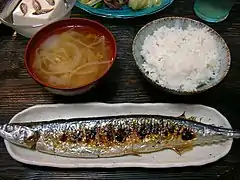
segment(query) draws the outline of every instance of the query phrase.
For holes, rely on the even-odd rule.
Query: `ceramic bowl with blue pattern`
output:
[[[96,8],[86,5],[83,4],[78,1],[76,3],[76,7],[77,7],[91,14],[102,17],[109,18],[119,18],[123,19],[134,18],[147,15],[153,14],[158,12],[166,8],[173,3],[174,0],[162,0],[160,5],[149,8],[147,8],[135,11],[130,8],[126,6],[122,7],[123,8],[118,10],[116,9],[111,9],[107,7],[104,4],[102,7]]]
[[[212,88],[220,83],[225,77],[230,69],[231,59],[230,51],[226,43],[222,37],[214,30],[205,24],[195,20],[187,18],[179,17],[168,17],[164,18],[161,18],[153,21],[147,24],[139,30],[137,34],[134,39],[132,47],[133,56],[135,60],[136,64],[143,75],[147,80],[155,86],[166,91],[174,94],[183,95],[190,95],[206,91]],[[141,56],[142,47],[144,43],[146,37],[152,34],[161,27],[165,26],[169,28],[173,27],[180,28],[184,29],[190,25],[198,29],[207,28],[207,30],[214,39],[215,47],[220,47],[219,54],[217,61],[219,62],[219,69],[217,74],[214,79],[210,80],[208,83],[204,83],[195,90],[193,91],[189,91],[178,89],[170,88],[159,82],[153,79],[149,72],[144,68],[144,64],[146,61],[142,55]],[[159,51],[163,51],[160,48]],[[154,66],[153,68],[159,68]]]

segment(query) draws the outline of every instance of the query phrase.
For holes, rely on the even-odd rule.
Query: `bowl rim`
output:
[[[187,17],[175,16],[171,16],[167,17],[159,18],[150,22],[149,22],[139,29],[139,30],[134,38],[132,45],[132,52],[135,62],[137,66],[140,71],[144,76],[149,81],[156,86],[161,88],[166,91],[174,94],[183,95],[200,94],[198,93],[204,92],[216,86],[222,82],[222,81],[227,75],[230,69],[231,63],[231,55],[230,50],[226,42],[220,34],[212,28],[206,24],[202,22]],[[136,54],[135,50],[136,42],[143,30],[147,28],[149,26],[158,22],[168,20],[177,20],[177,19],[190,21],[200,25],[204,27],[206,27],[220,39],[226,48],[225,48],[227,56],[226,60],[227,64],[227,66],[223,74],[219,79],[219,81],[214,81],[208,86],[203,86],[206,88],[202,88],[201,90],[196,90],[190,91],[180,90],[168,88],[162,84],[158,83],[151,79],[143,69],[138,59],[135,54]]]
[[[77,0],[72,0],[72,2],[68,3],[69,2],[65,0],[63,1],[69,5],[67,7],[66,5],[65,13],[55,17],[46,23],[37,24],[33,25],[16,25],[15,23],[11,23],[7,21],[1,17],[0,18],[0,22],[1,22],[6,25],[10,27],[15,29],[20,28],[38,28],[48,25],[50,23],[52,23],[62,19],[73,9],[75,5]]]
[[[66,18],[68,19],[63,19],[52,23],[44,27],[33,36],[30,39],[27,44],[25,48],[24,57],[24,62],[25,68],[26,68],[28,73],[31,77],[34,80],[41,85],[45,87],[57,90],[68,91],[74,91],[78,89],[82,89],[92,85],[93,84],[94,84],[108,73],[113,65],[116,59],[117,53],[117,47],[116,40],[114,36],[111,32],[111,31],[106,28],[105,26],[98,22],[93,20],[90,20],[86,18]],[[110,65],[104,73],[93,81],[83,86],[81,86],[73,88],[60,88],[57,86],[52,85],[40,80],[35,74],[32,69],[28,66],[28,59],[27,57],[29,53],[28,52],[29,47],[33,42],[37,35],[41,33],[46,28],[48,28],[52,26],[54,27],[55,25],[60,23],[63,22],[69,21],[70,20],[74,22],[77,21],[82,21],[89,22],[90,26],[92,25],[90,24],[96,24],[97,26],[101,26],[106,33],[110,36],[113,42],[113,43],[111,46],[113,50],[113,55],[111,58],[111,63]],[[58,28],[54,28],[54,29],[58,29],[59,27]],[[40,40],[35,40],[38,41]]]

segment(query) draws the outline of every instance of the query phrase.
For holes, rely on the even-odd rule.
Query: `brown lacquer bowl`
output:
[[[71,18],[69,19],[61,20],[53,23],[43,28],[36,34],[31,38],[26,47],[25,52],[25,58],[24,60],[26,68],[29,74],[36,82],[44,87],[49,91],[55,94],[64,95],[68,96],[71,95],[75,95],[83,93],[91,89],[99,80],[105,76],[112,66],[115,60],[116,56],[116,50],[117,50],[115,38],[109,30],[99,23],[98,22],[82,18]],[[65,27],[75,27],[73,26],[89,27],[94,29],[100,33],[105,36],[105,37],[108,41],[110,48],[109,52],[108,50],[109,56],[109,61],[111,61],[110,65],[108,67],[104,73],[99,77],[93,81],[86,85],[77,87],[75,88],[65,88],[47,83],[42,81],[37,75],[34,71],[33,67],[32,66],[36,52],[37,48],[49,37],[52,35],[52,32]]]

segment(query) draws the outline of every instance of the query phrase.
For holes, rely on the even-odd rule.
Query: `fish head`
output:
[[[39,136],[38,132],[34,131],[30,128],[29,127],[16,124],[5,124],[0,127],[0,136],[12,143],[15,144],[29,148],[34,148],[35,145],[39,138]]]

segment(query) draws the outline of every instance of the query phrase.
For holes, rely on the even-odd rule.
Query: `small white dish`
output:
[[[187,166],[198,166],[207,164],[218,160],[226,155],[230,151],[233,140],[230,140],[224,143],[210,146],[196,147],[191,151],[185,153],[181,156],[170,150],[165,150],[154,153],[141,155],[141,157],[129,156],[114,158],[91,159],[77,158],[69,158],[50,155],[16,146],[4,140],[7,150],[13,159],[23,163],[33,165],[54,167],[63,168],[106,168],[129,167],[156,168],[182,167]],[[11,123],[43,121],[43,120],[47,121],[52,119],[63,118],[85,117],[113,115],[128,114],[156,114],[178,116],[186,110],[186,117],[195,116],[199,118],[203,117],[202,122],[209,124],[214,124],[218,126],[223,126],[230,129],[231,127],[227,119],[216,110],[207,106],[199,105],[173,104],[148,104],[150,103],[142,104],[135,104],[127,103],[115,104],[93,103],[87,103],[85,104],[62,104],[40,105],[31,107],[17,114],[11,119]]]
[[[34,35],[40,30],[47,25],[60,20],[70,18],[72,8],[75,6],[76,0],[67,0],[69,1],[64,0],[65,4],[65,10],[64,12],[60,12],[54,13],[54,18],[53,18],[46,23],[42,24],[28,25],[17,25],[13,23],[13,16],[12,14],[14,10],[17,6],[19,4],[20,0],[3,0],[2,4],[2,8],[0,10],[0,22],[1,22],[5,25],[10,27],[16,31],[19,34],[25,37],[30,38]]]

